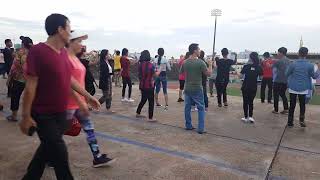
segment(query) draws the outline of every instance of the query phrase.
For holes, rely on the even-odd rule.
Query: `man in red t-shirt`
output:
[[[53,14],[47,17],[45,24],[46,31],[49,36],[45,43],[40,43],[32,47],[27,55],[26,86],[24,92],[22,119],[20,123],[20,128],[23,133],[31,136],[36,129],[40,140],[40,144],[29,166],[26,174],[22,180],[39,180],[43,173],[46,163],[51,163],[55,169],[57,180],[73,180],[69,165],[67,148],[63,139],[63,134],[68,126],[66,118],[66,113],[69,95],[73,89],[87,98],[87,99],[94,108],[100,108],[99,102],[84,90],[71,76],[71,66],[65,46],[69,41],[70,33],[70,22],[66,16],[59,14]],[[88,108],[81,98],[75,95],[79,103],[80,108],[83,113],[88,113]]]
[[[270,54],[267,52],[266,51],[263,55],[265,59],[263,60],[261,64],[262,64],[263,72],[263,77],[261,87],[261,102],[264,103],[265,101],[265,94],[266,86],[268,86],[268,103],[272,104],[272,88],[273,84],[272,73],[272,66],[274,63],[274,61],[271,57],[270,59]]]

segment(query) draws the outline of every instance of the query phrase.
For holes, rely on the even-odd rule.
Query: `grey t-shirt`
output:
[[[207,67],[204,61],[199,59],[188,59],[187,61],[186,59],[180,70],[180,73],[184,73],[186,74],[185,81],[185,92],[188,93],[196,92],[202,90],[202,75],[206,73],[207,71]]]
[[[273,77],[273,81],[277,83],[283,83],[287,84],[287,76],[285,74],[289,66],[290,62],[288,58],[286,57],[283,58],[278,60],[273,64],[273,70],[274,68],[273,73],[274,71]]]

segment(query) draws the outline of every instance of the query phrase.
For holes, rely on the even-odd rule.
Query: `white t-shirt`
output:
[[[107,66],[108,64],[109,74],[112,74],[112,67],[110,65],[108,60],[106,60]]]
[[[154,58],[154,60],[153,60],[158,71],[162,72],[166,72],[168,69],[170,72],[171,68],[171,67],[168,61],[165,57],[162,57],[161,60],[160,65],[158,65],[158,58]]]

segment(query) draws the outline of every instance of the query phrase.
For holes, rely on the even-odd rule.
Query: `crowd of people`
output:
[[[105,103],[107,113],[116,113],[111,110],[113,95],[113,80],[116,87],[122,87],[121,102],[134,103],[132,96],[132,84],[130,68],[133,64],[138,63],[139,90],[141,91],[141,98],[136,111],[136,118],[147,118],[140,113],[148,100],[148,120],[155,123],[154,107],[162,107],[159,101],[159,95],[162,86],[165,101],[164,110],[169,109],[168,82],[167,74],[171,69],[171,65],[165,57],[165,50],[159,47],[157,57],[152,58],[148,49],[142,51],[138,61],[129,59],[129,50],[125,47],[122,51],[116,50],[112,56],[106,48],[99,52],[91,52],[89,60],[85,48],[81,43],[88,38],[88,35],[71,30],[70,21],[66,16],[59,14],[52,14],[46,18],[45,29],[48,35],[47,41],[34,45],[32,39],[28,37],[20,36],[22,47],[18,49],[13,50],[11,40],[5,40],[6,47],[2,53],[4,58],[0,62],[0,71],[5,79],[7,74],[8,95],[11,99],[11,115],[7,117],[8,121],[18,121],[18,113],[21,95],[24,91],[22,106],[22,118],[19,123],[21,131],[25,134],[30,136],[36,131],[40,140],[40,144],[22,180],[33,180],[40,179],[47,163],[54,167],[56,175],[58,180],[73,179],[69,165],[67,148],[63,139],[65,132],[70,129],[75,121],[79,123],[86,135],[87,142],[92,153],[94,167],[99,167],[110,163],[115,160],[107,155],[100,152],[99,146],[95,135],[93,122],[90,117],[90,109],[101,109],[101,104]],[[263,54],[264,59],[261,61],[257,52],[251,52],[249,61],[242,69],[239,75],[243,80],[241,88],[243,99],[243,112],[244,116],[241,120],[246,123],[255,123],[253,115],[254,101],[258,88],[258,78],[262,76],[261,89],[261,102],[265,103],[265,90],[268,86],[267,103],[273,103],[274,107],[272,113],[279,114],[279,95],[282,99],[284,109],[280,114],[288,114],[288,127],[293,127],[294,114],[297,96],[300,104],[300,127],[306,127],[305,118],[306,105],[312,89],[312,79],[320,77],[320,64],[316,71],[314,65],[307,61],[308,50],[305,46],[299,49],[299,60],[292,62],[286,56],[288,50],[284,47],[280,47],[276,58],[272,58],[268,52]],[[223,106],[228,107],[227,90],[231,65],[237,64],[237,56],[233,59],[229,58],[229,51],[226,47],[221,50],[222,58],[215,57],[206,61],[205,54],[195,42],[188,47],[188,52],[179,59],[179,92],[178,103],[184,102],[185,130],[194,130],[191,116],[192,106],[196,106],[198,114],[198,126],[197,131],[200,135],[205,133],[205,118],[209,105],[207,87],[209,78],[209,95],[213,97],[213,86],[216,86],[217,104],[219,108]],[[99,64],[99,84],[98,86],[89,67]],[[94,97],[96,92],[95,86],[102,90],[102,95],[99,100]],[[287,90],[291,96],[289,105],[286,95]]]

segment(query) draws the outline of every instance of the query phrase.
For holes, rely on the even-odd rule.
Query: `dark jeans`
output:
[[[277,113],[279,110],[279,95],[282,98],[284,110],[288,110],[289,109],[288,106],[288,100],[286,96],[287,84],[281,83],[275,83],[277,82],[273,83],[274,102],[274,109]]]
[[[154,104],[154,89],[143,89],[142,91],[141,89],[141,94],[142,94],[140,103],[139,103],[136,113],[139,114],[140,114],[142,109],[148,99],[149,105],[148,113],[149,115],[149,119],[152,119],[153,118]]]
[[[25,83],[14,80],[13,79],[13,83],[11,91],[11,110],[14,111],[18,111],[19,107],[20,99],[22,93],[25,87]]]
[[[210,102],[208,102],[207,87],[207,83],[206,82],[202,84],[203,88],[203,89],[204,98],[205,108],[208,108],[208,103]]]
[[[105,101],[106,105],[106,109],[110,109],[111,108],[112,96],[112,83],[111,78],[108,78],[108,88],[103,90],[102,91],[103,95],[99,100],[100,104],[103,104]]]
[[[265,92],[267,86],[268,88],[268,102],[271,102],[272,98],[272,94],[273,88],[272,89],[273,83],[273,82],[272,78],[263,78],[261,84],[261,94],[260,92],[261,97],[261,101],[264,102],[265,100]]]
[[[51,162],[54,168],[57,180],[74,180],[70,170],[69,165],[67,148],[63,139],[64,132],[67,128],[68,124],[66,118],[66,114],[62,113],[50,115],[43,115],[33,113],[32,116],[37,124],[37,132],[40,140],[40,144],[33,158],[28,167],[27,173],[23,178],[23,180],[40,180],[44,170],[47,162]]]
[[[302,95],[292,94],[290,92],[290,106],[288,118],[288,125],[293,125],[294,118],[294,114],[296,105],[296,101],[297,97],[298,96],[300,108],[300,122],[304,122],[305,116],[305,112],[306,106],[305,108],[306,102],[306,95]]]
[[[226,82],[217,82],[215,83],[217,94],[218,104],[222,104],[221,100],[222,98],[223,95],[223,102],[226,103],[227,101],[227,95],[226,90],[228,83]]]
[[[122,77],[123,86],[122,91],[122,95],[123,99],[125,97],[125,93],[127,85],[128,85],[129,90],[128,91],[128,98],[131,98],[132,86],[131,78],[129,77]]]
[[[252,117],[253,117],[253,110],[254,106],[253,105],[254,99],[256,95],[256,90],[242,90],[243,100],[243,106],[244,116],[245,118]]]

